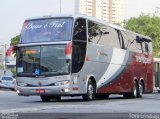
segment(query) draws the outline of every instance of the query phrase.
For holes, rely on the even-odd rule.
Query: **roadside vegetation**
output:
[[[154,15],[156,14],[150,15],[141,14],[139,17],[134,17],[124,21],[124,26],[125,28],[130,30],[144,35],[147,36],[151,37],[153,42],[153,47],[154,57],[160,57],[160,16]]]

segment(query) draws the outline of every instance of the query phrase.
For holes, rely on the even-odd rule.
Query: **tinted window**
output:
[[[127,36],[125,37],[127,37],[129,42],[128,43],[128,49],[129,49],[134,52],[142,53],[142,51],[140,43],[137,43],[136,40],[136,36],[132,34],[128,33],[127,32]]]
[[[71,32],[72,23],[72,19],[41,19],[43,20],[39,20],[25,21],[25,22],[23,26],[20,39],[20,43],[25,43],[42,42],[49,42],[62,41],[66,41],[70,40]]]
[[[86,52],[86,46],[87,42],[86,44],[87,39],[86,30],[86,21],[87,20],[83,19],[79,18],[81,19],[77,19],[74,26],[74,32],[73,36],[72,49],[72,73],[76,73],[80,71],[83,66],[85,60]]]
[[[76,41],[74,40],[86,41],[86,36],[87,38],[86,33],[86,20],[82,19],[77,19],[74,26],[74,31],[73,40]]]
[[[113,46],[114,47],[118,47],[118,48],[120,47],[119,42],[117,31],[114,29],[105,25],[92,22],[93,21],[88,21],[88,34],[89,36],[88,41],[91,42],[98,44],[105,45]]]
[[[53,75],[68,74],[70,70],[70,60],[69,62],[67,58],[66,60],[65,49],[65,45],[43,45],[45,46],[41,46],[23,47],[18,49],[17,56],[17,74],[20,75]]]
[[[100,28],[101,27],[97,24],[93,22],[89,21],[88,24],[88,37],[89,35],[88,41],[90,42],[97,43],[99,41],[100,37],[100,31],[101,33]]]
[[[56,46],[51,45],[49,46],[42,46],[41,49],[41,54],[44,56],[41,56],[40,64],[41,70],[42,72],[47,74],[55,72],[53,73],[69,73],[69,62],[67,62],[66,57],[64,53],[65,49],[65,46],[63,45],[54,45]]]
[[[40,58],[40,46],[34,46],[32,47],[24,47],[19,49],[17,55],[17,73],[33,73],[33,71],[35,68],[39,68]]]

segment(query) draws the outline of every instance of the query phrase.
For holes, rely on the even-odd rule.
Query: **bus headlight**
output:
[[[24,87],[28,85],[25,83],[17,83],[18,86],[21,86]]]
[[[59,86],[68,84],[70,82],[66,80],[64,81],[60,81],[55,83],[54,82],[55,86]]]

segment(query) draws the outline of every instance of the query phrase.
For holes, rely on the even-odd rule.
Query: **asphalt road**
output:
[[[115,95],[111,95],[109,99],[101,100],[96,100],[87,102],[83,101],[81,97],[76,97],[72,98],[68,97],[64,97],[61,102],[60,100],[59,102],[55,101],[48,102],[46,103],[41,101],[40,97],[36,96],[28,97],[21,97],[16,94],[16,92],[6,90],[2,90],[1,92],[0,90],[0,114],[1,112],[0,118],[5,119],[5,116],[10,116],[22,118],[29,118],[31,119],[31,117],[37,119],[37,118],[41,119],[48,119],[52,118],[52,119],[56,118],[57,119],[81,119],[89,118],[96,119],[107,118],[105,117],[116,119],[122,117],[120,118],[126,119],[130,118],[131,119],[137,118],[148,119],[151,117],[154,119],[159,119],[160,117],[160,94],[156,93],[150,94],[145,94],[144,93],[143,98],[133,99],[124,99],[123,96]],[[14,114],[12,115],[6,115],[8,114]]]

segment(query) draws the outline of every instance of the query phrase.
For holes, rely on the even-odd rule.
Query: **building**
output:
[[[89,16],[95,16],[95,0],[80,0],[79,3],[79,12],[83,14],[85,14]]]
[[[78,0],[77,0],[76,4],[80,4],[79,5],[79,13],[85,14],[89,16],[95,16],[95,17],[103,20],[106,21],[114,23],[121,23],[123,20],[123,0],[79,0],[79,3],[78,2]]]
[[[15,69],[16,67],[16,59],[14,51],[14,46],[10,46],[6,51],[6,56],[5,61],[6,59],[6,68],[9,69]]]
[[[3,44],[1,45],[0,46],[0,69],[14,69],[16,65],[16,58],[14,53],[13,52],[13,46],[5,45],[7,44]]]
[[[99,19],[101,19],[108,22],[117,23],[121,23],[123,20],[123,1],[125,0],[60,0],[60,13],[71,13],[75,14],[79,13],[84,14],[89,16],[93,16]],[[67,5],[68,7],[65,6]]]
[[[111,4],[110,2],[111,6],[110,12],[111,10],[110,15],[110,19],[109,20],[115,23],[121,23],[123,20],[123,0],[110,0]]]
[[[4,68],[5,66],[5,48],[6,46],[2,44],[0,44],[0,68]]]

